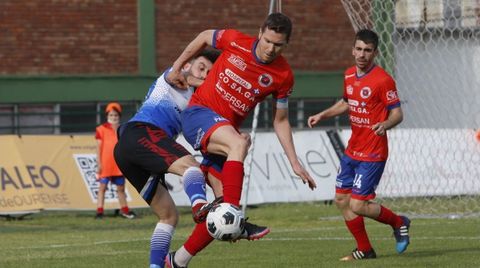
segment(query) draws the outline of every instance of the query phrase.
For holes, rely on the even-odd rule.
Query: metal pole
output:
[[[243,186],[244,191],[244,195],[242,207],[242,212],[245,217],[246,214],[246,209],[248,202],[248,197],[249,189],[253,159],[253,155],[255,146],[254,145],[255,143],[256,131],[258,123],[258,118],[260,107],[258,103],[254,110],[254,112],[251,132],[250,133],[251,141],[251,145],[249,149],[246,161],[245,169],[244,188]],[[269,13],[270,14],[274,12],[281,12],[281,0],[270,0]]]

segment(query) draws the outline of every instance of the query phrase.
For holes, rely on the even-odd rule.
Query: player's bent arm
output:
[[[372,126],[372,130],[374,131],[376,135],[382,136],[385,135],[386,131],[394,127],[400,123],[403,119],[403,113],[401,109],[401,107],[396,107],[391,110],[390,110],[386,121],[380,122],[377,123]]]
[[[214,33],[214,30],[206,30],[198,34],[196,38],[191,41],[184,50],[174,63],[172,68],[172,72],[180,72],[183,66],[189,61],[198,53],[208,45],[212,45]]]
[[[325,110],[319,113],[309,117],[307,123],[310,128],[311,128],[315,125],[321,120],[329,118],[340,115],[348,111],[348,103],[343,99],[341,99],[333,105]]]
[[[316,186],[316,183],[310,175],[301,164],[297,156],[294,145],[293,140],[291,126],[288,119],[288,108],[284,109],[277,109],[276,102],[274,102],[273,109],[273,118],[274,116],[273,124],[275,132],[290,163],[294,172],[301,178],[303,183],[308,183],[309,188],[313,190]]]
[[[384,124],[385,129],[387,130],[391,129],[399,124],[403,121],[403,112],[400,106],[398,107],[396,107],[389,111],[389,114],[387,120],[383,122]]]

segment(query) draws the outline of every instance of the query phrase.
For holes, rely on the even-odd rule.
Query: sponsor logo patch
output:
[[[251,53],[251,50],[250,50],[239,45],[235,42],[231,42],[230,44],[231,46],[239,49],[245,51],[243,52]]]
[[[359,104],[360,103],[356,100],[348,99],[348,104],[352,106],[358,106]]]
[[[353,87],[350,85],[349,84],[346,88],[347,94],[350,95],[353,93]]]
[[[247,66],[243,59],[242,58],[237,56],[238,55],[231,54],[229,58],[228,57],[228,61],[234,65],[234,66],[243,71],[245,71],[245,70]]]
[[[266,73],[262,74],[261,74],[258,79],[258,82],[261,86],[266,87],[270,86],[273,82],[273,79],[271,75]]]
[[[391,90],[386,93],[386,97],[388,101],[391,101],[398,98],[396,91],[392,90]]]
[[[371,89],[369,87],[365,87],[361,89],[360,94],[362,98],[366,99],[370,97],[371,95]]]

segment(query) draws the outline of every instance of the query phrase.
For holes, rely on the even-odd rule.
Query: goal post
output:
[[[411,214],[432,215],[463,215],[480,214],[480,146],[474,137],[474,130],[480,127],[480,0],[341,0],[342,3],[355,31],[365,28],[371,29],[378,33],[380,39],[377,63],[389,72],[395,78],[404,114],[404,121],[395,129],[389,132],[390,157],[377,192],[380,202],[387,202],[389,206]]]
[[[242,210],[243,215],[246,215],[246,209],[248,201],[249,187],[250,187],[251,171],[253,160],[253,155],[255,147],[255,143],[256,133],[258,123],[258,119],[260,108],[260,104],[257,104],[254,110],[252,125],[251,132],[250,131],[251,145],[249,148],[248,153],[245,164],[245,174],[243,187]],[[269,0],[269,9],[268,14],[276,12],[282,12],[282,7],[281,0]]]

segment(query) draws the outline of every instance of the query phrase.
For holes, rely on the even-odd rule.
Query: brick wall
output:
[[[137,52],[137,0],[1,0],[0,7],[0,75],[19,74],[134,74],[138,73]],[[201,31],[210,28],[234,28],[255,35],[268,12],[269,0],[155,0],[156,14],[157,69],[160,71],[169,66],[187,44]],[[292,18],[294,29],[290,44],[285,54],[293,68],[297,70],[320,71],[339,71],[351,64],[350,49],[352,41],[353,30],[339,1],[327,0],[282,0],[283,12]]]
[[[352,64],[351,53],[352,40],[354,32],[346,14],[339,0],[282,0],[282,11],[291,18],[293,23],[293,32],[288,49],[284,54],[288,59],[294,70],[321,71],[339,71]],[[257,35],[259,28],[267,15],[270,1],[266,0],[237,0],[233,1],[213,0],[170,1],[162,0],[156,0],[157,36],[157,65],[161,70],[171,64],[175,58],[195,35],[205,29],[234,28],[250,34]]]
[[[137,57],[137,21],[136,0],[2,0],[0,4],[0,74],[63,74],[104,73],[108,74],[133,73],[138,70]]]

